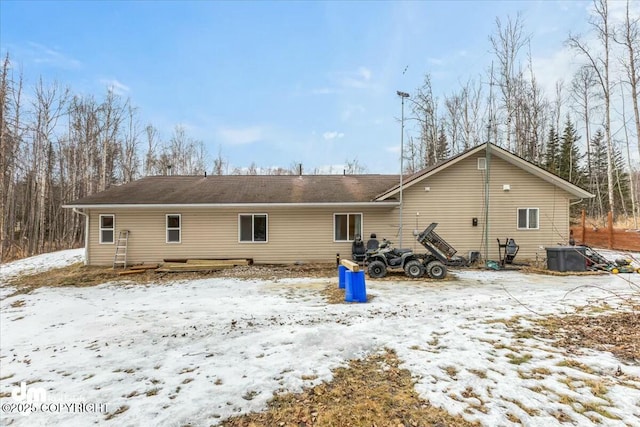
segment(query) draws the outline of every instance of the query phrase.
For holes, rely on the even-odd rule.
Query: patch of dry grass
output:
[[[335,278],[335,285],[329,285],[322,291],[328,303],[333,304],[345,303],[344,298],[344,289],[338,289],[337,284],[338,274],[337,267],[333,264],[269,265],[260,265],[238,266],[229,269],[207,272],[158,273],[151,269],[139,274],[122,276],[118,274],[119,270],[104,266],[86,266],[81,263],[76,264],[39,273],[20,275],[9,280],[8,285],[15,287],[16,291],[6,297],[27,293],[42,287],[85,287],[94,286],[108,282],[121,282],[129,284],[140,284],[165,283],[174,280],[194,280],[206,278],[227,278],[277,280],[285,278]],[[405,280],[411,280],[401,271],[390,271],[387,277],[378,280],[388,281]],[[415,280],[441,282],[442,280],[435,280],[426,277]],[[454,280],[455,276],[450,274],[444,280]],[[13,307],[20,307],[23,302],[14,302]],[[371,300],[374,296],[368,295],[366,299]]]
[[[345,303],[345,290],[338,288],[337,284],[330,284],[325,287],[322,292],[328,304],[338,304]]]
[[[352,302],[345,302],[345,289],[339,289],[337,283],[337,278],[335,283],[333,283],[326,286],[321,292],[324,296],[328,304],[352,304]],[[370,302],[376,297],[367,293],[367,302]]]
[[[487,377],[487,372],[486,370],[468,369],[468,371],[472,373],[481,379],[486,379]]]
[[[533,417],[539,415],[540,411],[537,409],[528,407],[521,402],[519,400],[510,398],[504,397],[504,400],[513,403],[525,412],[530,416]]]
[[[122,276],[118,275],[119,270],[103,266],[86,266],[81,263],[77,263],[65,267],[54,269],[39,273],[19,275],[9,280],[7,285],[15,287],[16,291],[7,297],[25,294],[42,287],[85,287],[94,286],[108,282],[122,282],[139,284],[162,283],[178,279],[191,280],[213,277],[253,279],[311,278],[335,277],[337,283],[337,268],[329,264],[281,265],[259,265],[243,266],[212,272],[158,273],[151,269],[139,274]]]
[[[592,394],[597,397],[602,399],[606,399],[606,396],[609,390],[607,382],[603,380],[584,380],[585,385],[589,388]]]
[[[510,353],[505,356],[509,359],[509,363],[518,365],[529,362],[529,360],[531,360],[533,356],[530,354],[519,355],[519,354]]]
[[[588,271],[578,272],[570,271],[564,272],[548,270],[545,266],[527,266],[520,269],[521,272],[531,274],[538,274],[554,276],[591,276],[606,275],[611,273],[604,271]]]
[[[634,306],[631,311],[620,311],[612,310],[608,313],[595,316],[576,315],[564,316],[551,316],[537,321],[538,325],[543,327],[545,331],[537,334],[553,339],[558,346],[571,349],[578,347],[584,347],[604,351],[608,351],[623,359],[638,363],[640,359],[640,316],[640,306]]]
[[[77,263],[65,267],[54,269],[39,273],[20,275],[9,280],[8,285],[15,287],[16,291],[9,296],[28,293],[35,289],[43,287],[66,287],[70,286],[79,287],[93,286],[110,281],[118,280],[117,272],[110,268],[85,266],[81,263]]]
[[[231,427],[268,426],[288,427],[329,426],[432,426],[455,426],[466,427],[479,425],[467,421],[459,416],[453,416],[442,409],[431,406],[429,402],[419,398],[414,388],[414,382],[409,371],[399,368],[400,361],[392,350],[388,350],[384,353],[373,355],[363,360],[350,361],[348,368],[339,368],[334,371],[334,379],[329,383],[322,383],[299,394],[287,394],[274,397],[268,404],[268,409],[261,413],[253,413],[228,419],[222,422],[223,426]]]
[[[578,370],[589,374],[593,374],[595,372],[590,367],[585,364],[580,362],[573,359],[564,359],[556,364],[556,366],[563,367],[567,367]]]
[[[114,418],[118,415],[125,412],[129,409],[129,406],[127,405],[123,405],[121,406],[113,412],[109,413],[105,416],[105,420],[108,421]]]

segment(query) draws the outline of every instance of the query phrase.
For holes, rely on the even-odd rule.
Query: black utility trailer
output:
[[[458,251],[448,243],[434,231],[439,223],[432,223],[421,233],[417,235],[416,240],[428,250],[428,253],[424,255],[424,263],[428,275],[433,278],[442,278],[446,276],[446,266],[452,267],[467,266],[469,263],[466,258],[455,255]]]

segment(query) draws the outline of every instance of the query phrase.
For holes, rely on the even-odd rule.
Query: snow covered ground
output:
[[[62,267],[72,264],[84,261],[84,249],[72,249],[43,254],[23,259],[9,263],[0,264],[0,285],[5,283],[9,279],[18,275],[25,274],[34,274],[39,272]],[[13,292],[13,288],[5,286],[0,286],[0,299]]]
[[[518,273],[463,270],[456,272],[457,280],[425,283],[419,281],[391,282],[367,280],[367,294],[375,296],[370,303],[327,305],[320,292],[331,279],[260,281],[228,279],[208,279],[149,285],[109,283],[94,287],[70,288],[42,288],[25,295],[18,295],[0,300],[0,392],[5,396],[24,380],[29,388],[45,388],[49,413],[42,413],[40,401],[28,416],[7,413],[15,399],[2,397],[1,424],[16,426],[57,425],[169,426],[217,424],[228,416],[262,409],[275,392],[294,392],[331,378],[331,369],[386,347],[394,349],[417,380],[416,390],[434,405],[489,426],[514,426],[506,414],[512,413],[529,426],[556,426],[563,417],[573,426],[638,426],[640,417],[640,366],[626,364],[608,353],[585,349],[567,352],[540,338],[515,337],[502,320],[522,315],[520,324],[527,325],[534,314],[562,314],[608,295],[602,289],[628,293],[631,279],[638,283],[640,275],[566,276],[561,277]],[[62,403],[106,403],[107,413],[80,412]],[[53,255],[56,265],[77,261],[75,253]],[[10,263],[0,277],[0,282],[21,268]],[[37,261],[19,261],[24,265],[47,267],[45,256]]]

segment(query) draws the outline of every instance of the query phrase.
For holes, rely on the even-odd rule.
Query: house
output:
[[[350,257],[352,239],[359,233],[366,240],[372,232],[399,244],[400,212],[402,212],[402,246],[422,251],[422,246],[415,240],[414,230],[421,231],[432,222],[438,222],[437,232],[465,256],[471,250],[484,252],[486,239],[489,259],[498,259],[497,239],[514,238],[520,246],[519,259],[533,259],[544,254],[543,247],[569,241],[569,206],[593,195],[497,146],[482,144],[428,169],[404,178],[401,188],[398,175],[205,176],[156,176],[143,178],[69,203],[64,207],[86,216],[86,263],[92,265],[110,265],[113,261],[118,231],[130,230],[127,259],[129,263],[159,262],[167,258],[251,258],[257,263],[332,262],[337,256]]]

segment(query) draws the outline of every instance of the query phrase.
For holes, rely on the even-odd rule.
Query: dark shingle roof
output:
[[[102,192],[70,202],[68,206],[134,204],[142,205],[149,204],[235,204],[288,203],[339,203],[372,202],[376,196],[392,187],[400,178],[396,175],[306,175],[300,176],[282,175],[278,176],[242,175],[229,175],[225,176],[159,176],[147,177],[123,185],[112,187]]]

